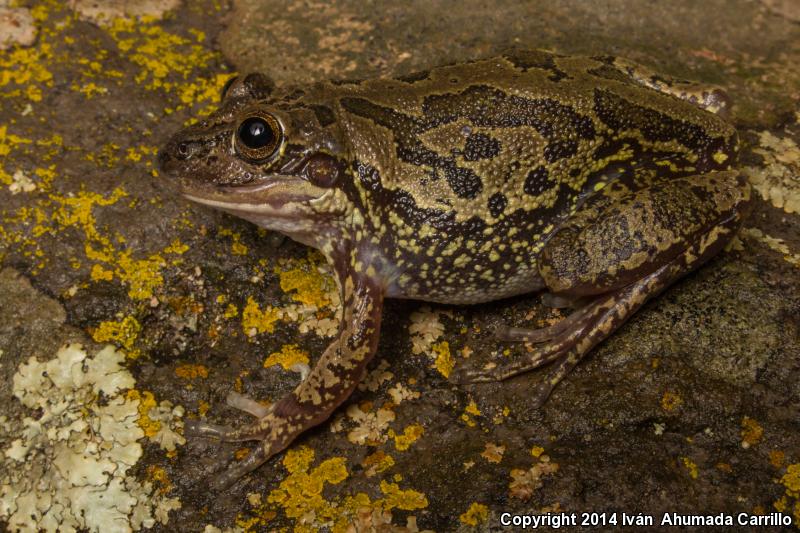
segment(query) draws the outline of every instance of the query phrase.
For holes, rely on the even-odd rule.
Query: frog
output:
[[[186,425],[187,435],[229,442],[256,441],[249,455],[213,476],[212,487],[226,488],[289,446],[301,433],[327,420],[357,387],[377,349],[384,301],[389,298],[412,299],[440,304],[475,305],[529,293],[544,294],[543,302],[572,308],[561,321],[543,328],[497,327],[497,342],[529,342],[525,356],[505,358],[479,368],[461,365],[449,376],[456,384],[499,381],[546,365],[545,378],[531,384],[531,401],[541,407],[559,382],[598,344],[611,335],[648,301],[719,253],[733,238],[751,208],[750,186],[735,168],[740,141],[729,119],[731,102],[722,88],[666,76],[625,59],[612,56],[573,56],[538,50],[512,50],[497,56],[441,66],[394,78],[325,81],[278,87],[260,72],[233,77],[223,90],[219,108],[171,137],[159,152],[160,173],[185,199],[238,217],[320,250],[330,265],[341,299],[341,324],[335,338],[295,388],[267,407],[235,393],[227,403],[254,415],[254,422],[235,428],[191,419]]]

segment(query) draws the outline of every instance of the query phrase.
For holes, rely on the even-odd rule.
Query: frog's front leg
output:
[[[506,329],[501,334],[505,339],[538,343],[529,357],[501,362],[490,369],[460,369],[455,379],[462,381],[485,381],[503,379],[554,361],[556,366],[538,389],[537,401],[544,402],[556,384],[596,345],[611,334],[648,300],[683,275],[699,266],[721,250],[734,235],[747,211],[750,203],[749,187],[743,177],[734,172],[724,171],[658,182],[647,188],[627,193],[609,190],[585,204],[547,244],[540,259],[539,272],[552,293],[570,298],[589,297],[589,302],[558,324],[538,330]]]
[[[233,397],[234,405],[260,417],[256,423],[239,429],[233,429],[192,421],[186,424],[187,434],[216,438],[223,441],[236,441],[259,440],[259,444],[247,457],[218,476],[213,483],[215,489],[225,488],[285,448],[302,432],[326,420],[338,406],[348,398],[365,373],[366,367],[376,350],[380,327],[383,296],[383,287],[379,280],[363,276],[350,274],[341,282],[343,307],[342,321],[339,336],[327,349],[306,378],[291,392],[263,411],[243,397]]]

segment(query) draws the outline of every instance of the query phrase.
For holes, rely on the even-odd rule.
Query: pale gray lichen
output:
[[[128,398],[121,392],[134,386],[134,379],[122,365],[125,355],[109,345],[90,357],[79,343],[61,347],[53,359],[43,363],[33,356],[19,367],[13,379],[13,394],[23,405],[36,413],[5,416],[0,420],[0,515],[14,531],[77,531],[129,532],[154,525],[156,521],[167,524],[169,511],[180,507],[180,501],[160,495],[149,481],[142,482],[126,474],[142,455],[142,448],[138,441],[145,435],[137,423],[139,416],[139,400]]]

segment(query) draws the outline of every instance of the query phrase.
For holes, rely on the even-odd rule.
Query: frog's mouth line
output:
[[[197,187],[195,183],[190,187],[184,186],[181,194],[190,201],[234,213],[246,213],[273,216],[287,216],[292,209],[287,209],[287,205],[308,203],[312,205],[326,196],[329,191],[316,187],[304,179],[293,176],[275,175],[269,180],[258,184],[230,186],[211,186]]]

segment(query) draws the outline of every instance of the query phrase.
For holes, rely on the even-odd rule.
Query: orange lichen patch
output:
[[[742,428],[741,433],[742,441],[741,446],[746,449],[760,442],[763,437],[764,431],[762,427],[753,419],[745,416],[741,423]]]
[[[481,454],[486,460],[492,463],[498,463],[501,461],[506,448],[505,446],[492,443],[486,443],[485,449]]]
[[[424,428],[419,424],[413,424],[405,428],[402,434],[397,434],[391,429],[389,433],[389,437],[394,439],[395,443],[395,448],[400,451],[405,451],[417,440],[424,434]]]
[[[286,262],[280,267],[275,267],[275,273],[279,276],[281,289],[289,294],[293,300],[302,304],[315,307],[319,309],[331,305],[332,301],[330,293],[335,290],[334,280],[329,276],[324,275],[318,270],[323,258],[315,258],[317,254],[310,254],[308,260],[294,260]]]
[[[91,332],[93,340],[99,343],[108,342],[113,342],[119,345],[125,349],[129,358],[134,359],[141,355],[139,350],[134,348],[134,344],[142,328],[139,322],[132,316],[128,316],[120,321],[105,321],[100,323],[100,325]]]
[[[355,428],[348,433],[347,437],[349,441],[356,444],[373,446],[387,441],[388,436],[385,432],[391,422],[395,420],[395,414],[392,410],[384,408],[377,409],[375,412],[371,412],[372,404],[365,404],[363,405],[350,405],[346,411],[347,416],[357,424]]]
[[[364,458],[361,464],[365,469],[365,475],[368,477],[372,477],[387,470],[392,467],[395,463],[394,459],[389,455],[380,450],[379,450],[374,453]]]
[[[661,407],[666,411],[670,412],[676,409],[682,405],[683,400],[679,394],[670,391],[666,391],[663,395],[661,401]]]
[[[733,470],[732,466],[728,463],[722,462],[720,462],[715,465],[716,468],[722,472],[724,472],[729,474],[733,472]]]
[[[540,453],[535,464],[529,470],[515,469],[511,470],[510,474],[512,479],[509,485],[509,493],[510,497],[526,500],[530,499],[534,492],[543,486],[543,477],[548,476],[558,471],[559,467],[557,463],[551,462],[550,457],[546,454]]]
[[[176,376],[185,379],[207,378],[209,373],[206,366],[194,364],[187,364],[176,367],[174,371]]]
[[[424,508],[428,506],[428,500],[424,494],[411,489],[403,490],[395,483],[391,483],[386,481],[382,481],[380,487],[385,497],[383,500],[382,505],[385,510],[390,510],[396,508],[409,511],[412,510]]]
[[[772,450],[769,454],[769,458],[770,464],[776,468],[779,468],[783,466],[785,460],[785,456],[784,452],[777,450]]]
[[[200,416],[205,416],[209,410],[210,409],[210,405],[208,402],[201,400],[198,401],[198,406],[197,411]]]
[[[150,465],[147,469],[147,477],[154,485],[158,486],[159,493],[166,494],[170,492],[174,487],[174,486],[168,476],[166,470],[161,467],[154,465]]]
[[[699,474],[699,470],[697,465],[690,458],[686,457],[680,457],[682,463],[689,473],[690,477],[693,479],[697,479]]]
[[[436,357],[433,366],[439,372],[446,378],[448,378],[454,367],[454,361],[450,351],[450,349],[448,341],[443,341],[433,344],[431,347]]]
[[[251,451],[250,448],[239,448],[234,452],[234,456],[236,460],[240,461],[244,459],[249,455]]]
[[[270,306],[263,310],[260,309],[258,305],[252,297],[248,297],[248,301],[242,313],[242,325],[244,333],[249,336],[253,336],[259,333],[272,333],[276,322],[280,319],[280,313],[278,309]]]
[[[473,502],[470,506],[468,510],[460,515],[459,519],[463,524],[475,527],[484,522],[488,519],[488,507],[482,503]]]
[[[153,393],[146,391],[139,391],[135,389],[131,389],[125,396],[131,400],[139,400],[138,410],[139,416],[137,423],[144,432],[146,437],[153,438],[161,429],[161,422],[153,419],[149,417],[149,412],[158,406]]]
[[[274,352],[267,357],[262,366],[266,368],[276,365],[280,365],[285,370],[289,370],[297,364],[308,364],[310,360],[309,353],[301,349],[295,344],[283,345],[279,352]]]

